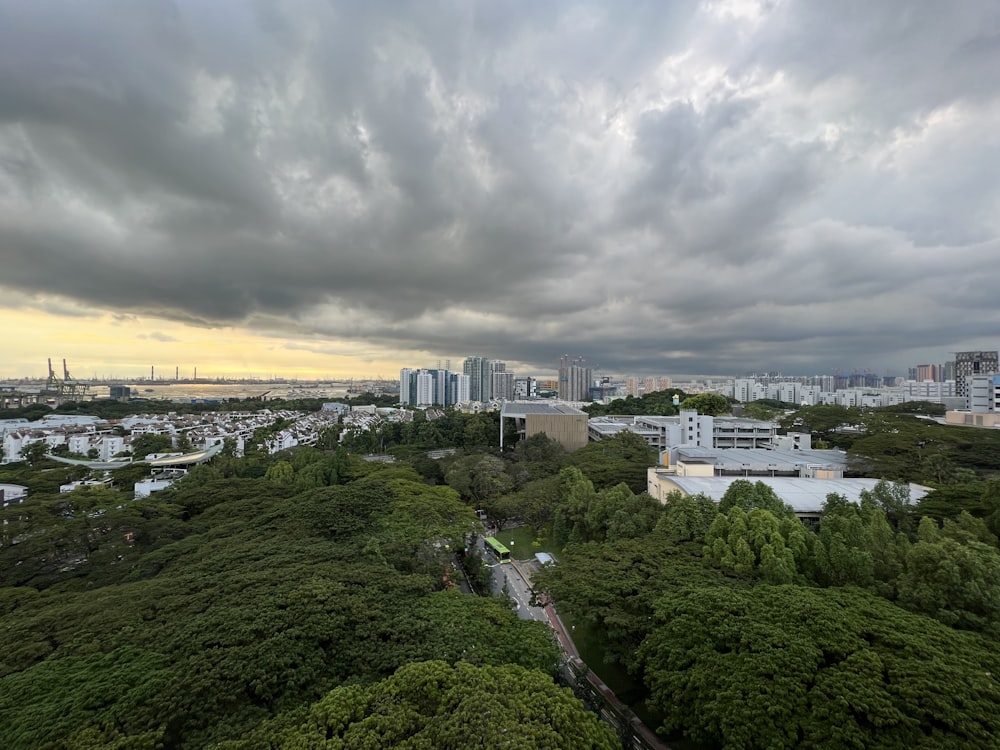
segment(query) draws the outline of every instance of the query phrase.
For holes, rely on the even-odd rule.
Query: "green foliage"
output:
[[[542,673],[514,665],[478,667],[462,662],[452,666],[442,660],[412,663],[399,669],[393,676],[367,688],[352,686],[337,688],[311,707],[305,716],[298,715],[248,736],[244,741],[224,745],[230,750],[268,746],[295,747],[321,747],[346,750],[362,748],[430,748],[513,747],[577,750],[609,750],[620,747],[612,731],[586,710],[567,688],[559,688]]]
[[[48,457],[49,447],[44,441],[36,441],[22,448],[21,453],[23,460],[32,466],[36,466]]]
[[[785,416],[779,421],[782,428],[789,431],[802,432],[807,432],[826,439],[839,427],[847,425],[859,425],[862,420],[862,411],[855,407],[848,407],[832,404],[805,406],[793,413]]]
[[[910,401],[902,403],[878,408],[876,411],[886,413],[892,413],[944,417],[946,413],[947,407],[941,403],[922,401]]]
[[[993,649],[976,636],[959,633],[856,589],[811,589],[794,586],[761,586],[749,591],[693,587],[663,596],[656,604],[656,627],[639,651],[653,706],[664,715],[663,731],[681,732],[698,742],[713,746],[751,748],[944,748],[993,747],[1000,732],[1000,719],[995,709],[1000,697],[1000,662]]]
[[[605,405],[596,403],[585,406],[583,410],[591,417],[611,415],[646,415],[675,416],[679,411],[673,403],[675,395],[681,402],[687,398],[683,391],[676,389],[668,389],[645,394],[641,397],[628,396],[624,399],[616,399]]]
[[[514,489],[514,480],[506,471],[506,465],[502,459],[492,455],[474,454],[457,460],[450,466],[445,475],[445,479],[448,485],[462,496],[467,498],[479,507],[490,500],[505,494]]]
[[[778,517],[768,510],[755,508],[747,512],[740,507],[733,507],[726,515],[718,514],[705,536],[704,554],[724,569],[740,574],[758,574],[770,583],[789,583],[800,578],[808,563],[810,553],[807,533],[795,517]]]
[[[605,660],[615,662],[627,667],[633,666],[638,647],[651,630],[654,601],[664,593],[690,584],[708,587],[742,585],[746,582],[732,583],[719,571],[708,565],[691,548],[674,545],[666,534],[655,531],[643,537],[602,544],[592,543],[567,547],[560,556],[560,564],[536,573],[534,577],[535,590],[553,595],[560,612],[565,612],[577,622],[586,624],[599,638]]]
[[[748,418],[769,421],[774,420],[789,411],[799,409],[798,405],[784,402],[773,399],[759,399],[755,401],[744,403],[742,415]]]
[[[571,453],[566,460],[567,465],[578,468],[599,490],[623,483],[627,484],[633,492],[638,493],[645,491],[647,484],[646,470],[655,464],[657,459],[655,451],[647,445],[641,437],[628,431],[623,431],[613,437],[592,443]]]
[[[172,452],[173,448],[172,440],[169,435],[157,434],[141,434],[135,436],[132,442],[132,453],[137,459],[141,459],[151,454]]]
[[[1000,472],[1000,435],[995,431],[962,426],[946,425],[911,415],[877,411],[869,414],[865,419],[866,432],[850,446],[849,455],[865,475],[905,481],[931,481],[941,484],[974,482],[975,477]]]
[[[1000,552],[995,547],[971,540],[964,543],[943,536],[932,519],[924,518],[920,526],[920,540],[909,548],[905,561],[905,569],[898,581],[898,599],[900,604],[910,610],[929,615],[947,625],[963,629],[985,632],[995,638],[1000,637]]]
[[[665,533],[672,542],[692,541],[700,545],[704,544],[706,534],[718,514],[718,508],[711,498],[702,494],[684,495],[677,490],[668,494],[664,503],[664,512],[657,526],[657,531]]]
[[[702,393],[687,398],[681,403],[680,408],[685,410],[692,409],[697,411],[699,415],[716,416],[730,414],[732,409],[732,402],[726,397],[719,394],[709,393]]]
[[[720,501],[718,509],[720,513],[727,514],[732,508],[740,508],[745,511],[757,509],[767,510],[779,517],[794,516],[792,509],[781,500],[771,487],[761,481],[753,482],[743,479],[737,479],[730,484]]]
[[[558,473],[564,463],[567,454],[562,444],[542,433],[538,433],[516,444],[513,454],[510,458],[513,463],[510,471],[519,485],[523,484],[529,481],[552,476]]]
[[[487,504],[492,518],[520,518],[538,532],[542,526],[552,521],[555,512],[561,500],[561,477],[557,475],[529,482],[518,491],[502,498],[502,502],[495,504]]]
[[[587,513],[596,496],[592,482],[576,467],[568,467],[560,471],[559,504],[554,513],[552,536],[556,545],[563,545],[571,542],[580,542],[588,540],[591,536],[587,524]]]
[[[205,747],[244,735],[278,716],[296,716],[337,685],[381,680],[410,661],[443,657],[483,665],[514,663],[554,673],[559,654],[545,625],[520,620],[502,601],[440,591],[453,577],[454,554],[476,524],[474,514],[450,488],[427,486],[413,470],[398,466],[357,466],[347,454],[305,450],[273,458],[228,459],[226,479],[218,469],[203,467],[154,499],[130,502],[113,490],[35,496],[5,511],[0,544],[0,606],[6,646],[0,655],[0,731],[5,747]],[[358,475],[350,485],[324,483]],[[298,491],[299,481],[322,484]]]

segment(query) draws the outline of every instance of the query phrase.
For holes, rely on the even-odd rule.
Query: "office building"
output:
[[[969,394],[967,378],[971,376],[998,374],[998,351],[979,351],[955,352],[955,368],[956,396],[962,398],[968,398]]]
[[[514,398],[520,400],[528,400],[538,398],[538,383],[536,379],[529,376],[514,377]]]

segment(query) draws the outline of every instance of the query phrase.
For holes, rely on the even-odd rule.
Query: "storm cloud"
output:
[[[943,361],[958,348],[998,348],[1000,274],[1000,8],[993,0],[893,3],[741,0],[611,3],[166,1],[0,3],[0,304],[43,308],[58,300],[120,315],[140,314],[205,327],[243,327],[316,350],[343,340],[434,358],[483,353],[549,372],[563,352],[582,354],[608,372],[738,373],[761,368],[807,373],[856,366],[899,373],[919,361]]]

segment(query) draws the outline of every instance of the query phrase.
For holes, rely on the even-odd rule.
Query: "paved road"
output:
[[[530,605],[531,591],[514,564],[504,564],[493,562],[493,558],[485,551],[485,546],[482,536],[477,540],[476,545],[483,559],[490,565],[492,572],[492,591],[494,595],[501,595],[506,584],[509,596],[517,608],[518,617],[522,619],[532,619],[548,623],[543,608]]]

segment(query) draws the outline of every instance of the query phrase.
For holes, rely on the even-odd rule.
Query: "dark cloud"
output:
[[[57,299],[122,315],[145,314],[202,326],[241,326],[299,341],[303,351],[338,352],[344,339],[374,349],[446,357],[481,352],[548,371],[563,352],[581,353],[610,372],[739,372],[762,367],[808,372],[855,366],[898,372],[916,361],[940,361],[957,348],[996,348],[998,202],[1000,11],[993,2],[883,4],[774,2],[536,3],[163,2],[28,3],[0,0],[0,285],[10,299],[51,307]]]

